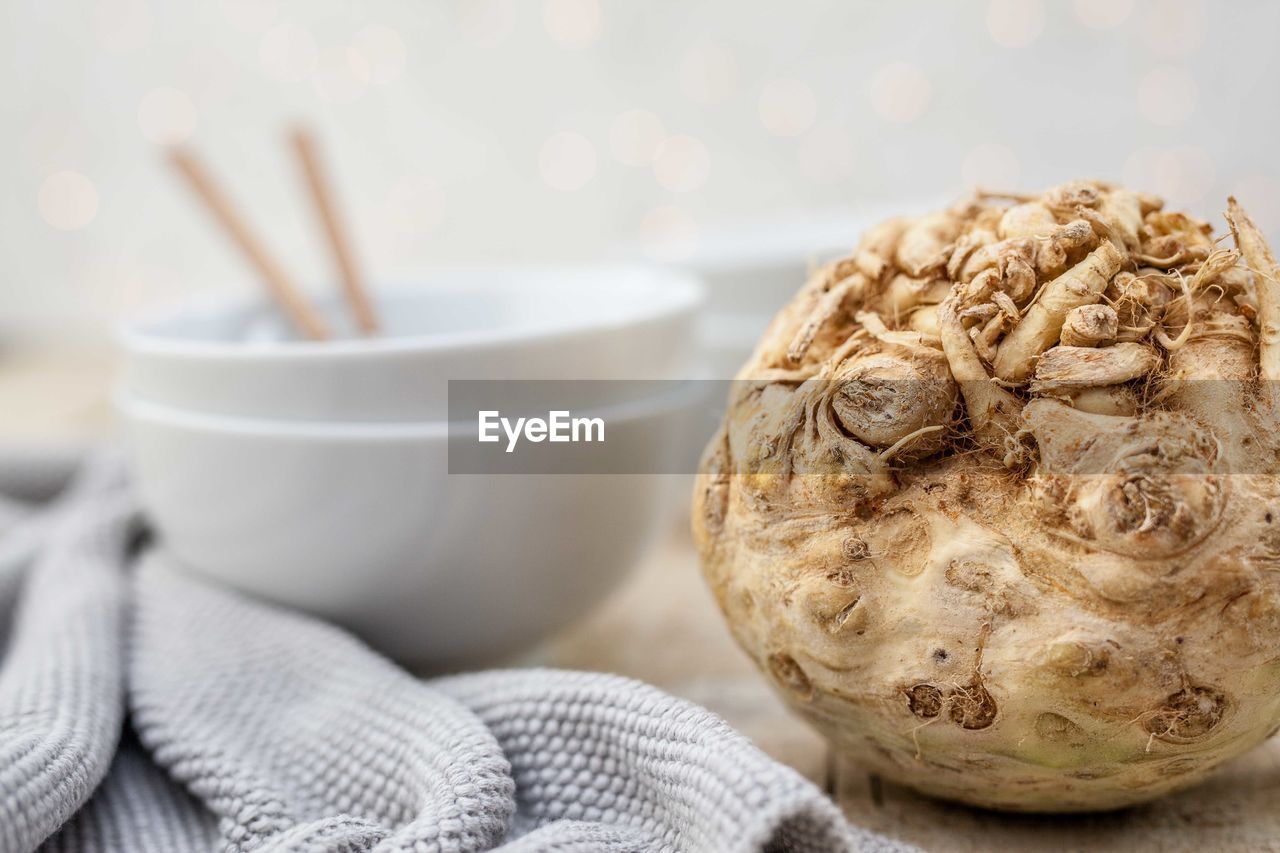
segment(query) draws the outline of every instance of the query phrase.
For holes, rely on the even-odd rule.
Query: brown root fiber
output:
[[[928,793],[989,807],[1034,811],[1082,811],[1123,807],[1189,785],[1280,727],[1280,393],[1280,267],[1257,226],[1233,199],[1226,213],[1235,244],[1215,237],[1207,223],[1164,207],[1154,196],[1098,182],[1075,181],[1037,195],[981,196],[925,217],[894,219],[868,232],[851,255],[823,267],[782,310],[739,375],[723,427],[706,451],[695,497],[694,528],[705,574],[738,640],[786,699],[844,752],[885,777]]]

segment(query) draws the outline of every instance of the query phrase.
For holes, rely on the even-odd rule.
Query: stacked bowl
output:
[[[449,380],[682,380],[697,374],[696,323],[702,295],[698,280],[678,272],[632,267],[543,270],[476,270],[439,273],[417,287],[378,294],[385,329],[378,337],[319,342],[292,341],[269,306],[250,300],[221,300],[129,324],[120,333],[126,371],[118,397],[144,510],[175,565],[191,573],[339,623],[407,666],[433,672],[497,660],[521,652],[589,609],[624,577],[668,515],[669,483],[662,476],[540,473],[508,476],[450,472]],[[584,382],[607,421],[617,447],[644,447],[656,455],[679,446],[691,406],[687,395],[660,393],[625,399],[672,383]],[[670,470],[670,459],[620,459],[618,467],[639,472]],[[337,323],[339,305],[320,306]],[[637,433],[665,440],[626,441]]]
[[[893,210],[882,204],[864,203],[852,209],[811,214],[795,219],[713,230],[700,241],[694,253],[682,264],[704,282],[708,297],[699,328],[700,345],[712,377],[723,380],[732,379],[747,360],[774,315],[790,300],[816,267],[849,254],[865,230],[900,210],[932,210],[938,207],[931,199],[893,206]]]

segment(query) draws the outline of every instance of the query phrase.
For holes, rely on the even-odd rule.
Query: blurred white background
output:
[[[5,174],[0,200],[0,328],[32,335],[91,336],[123,312],[209,290],[249,290],[252,276],[164,165],[163,145],[185,141],[198,147],[299,279],[326,280],[329,262],[282,134],[293,120],[318,128],[366,265],[375,279],[402,281],[436,263],[592,258],[633,246],[664,260],[680,260],[727,226],[818,217],[867,204],[957,194],[970,185],[1035,188],[1074,176],[1101,176],[1125,181],[1216,219],[1228,192],[1237,193],[1272,235],[1280,234],[1280,171],[1277,167],[1280,5],[1259,0],[1022,0],[895,2],[716,0],[379,0],[3,0],[0,29],[5,63],[0,134]]]

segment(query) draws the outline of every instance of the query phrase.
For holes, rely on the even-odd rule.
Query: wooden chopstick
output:
[[[319,158],[314,137],[306,128],[296,128],[290,136],[297,158],[300,163],[315,207],[326,235],[335,265],[338,270],[346,300],[359,330],[369,336],[379,331],[379,322],[343,228],[340,224],[335,202]]]
[[[190,151],[175,147],[170,153],[171,162],[218,221],[250,263],[258,272],[272,295],[289,318],[306,337],[322,341],[330,336],[329,328],[322,317],[296,287],[253,233],[197,157]]]

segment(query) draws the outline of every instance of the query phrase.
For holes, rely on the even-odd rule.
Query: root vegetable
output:
[[[962,223],[960,218],[949,211],[925,215],[908,225],[902,233],[896,248],[896,258],[898,267],[912,277],[921,277],[945,264],[950,253],[951,245],[958,233]]]
[[[1069,311],[1065,319],[1060,338],[1064,345],[1082,347],[1090,347],[1114,341],[1119,331],[1118,315],[1113,307],[1095,304],[1077,307]]]
[[[872,283],[863,273],[856,271],[841,279],[831,282],[841,271],[837,268],[818,274],[823,283],[821,291],[812,297],[815,304],[811,313],[795,332],[786,350],[786,358],[793,364],[802,362],[820,333],[828,324],[851,304],[860,304]]]
[[[911,277],[904,274],[898,274],[890,281],[883,298],[883,308],[888,316],[896,320],[906,315],[912,310],[920,305],[940,302],[950,290],[949,282],[938,282],[944,285],[939,293],[935,293],[935,280]]]
[[[1234,198],[1229,198],[1228,219],[1240,251],[1255,277],[1255,291],[1260,327],[1261,368],[1263,377],[1268,380],[1280,380],[1280,268],[1270,248],[1256,227]]]
[[[1269,390],[1280,374],[1280,271],[1258,228],[1233,200],[1227,213],[1239,252],[1217,245],[1204,225],[1145,194],[1093,182],[1074,182],[1038,196],[983,197],[945,212],[875,229],[853,255],[819,272],[778,316],[740,376],[724,425],[705,453],[695,498],[694,529],[706,576],[736,637],[787,701],[846,753],[886,778],[938,795],[992,808],[1029,811],[1118,809],[1188,785],[1280,727],[1280,405]]]
[[[1061,217],[1077,212],[1080,207],[1096,208],[1104,196],[1104,187],[1096,182],[1084,181],[1072,181],[1046,190],[1040,202]]]
[[[1114,235],[1122,241],[1121,249],[1134,250],[1140,246],[1140,232],[1143,222],[1143,202],[1139,194],[1122,190],[1114,190],[1104,195],[1100,208],[1100,213],[1109,226]]]
[[[1030,385],[1033,392],[1051,392],[1061,389],[1083,389],[1110,386],[1147,376],[1161,364],[1160,357],[1152,346],[1129,342],[1107,347],[1083,347],[1060,345],[1047,350],[1037,362],[1034,382]]]
[[[1131,416],[1137,414],[1139,407],[1138,397],[1134,390],[1126,384],[1073,390],[1063,396],[1078,410],[1095,414]]]
[[[941,334],[938,305],[926,305],[917,309],[910,314],[907,325],[912,329],[921,333],[940,338]]]
[[[1074,260],[1075,256],[1093,246],[1097,241],[1093,226],[1086,219],[1076,219],[1062,226],[1038,243],[1036,249],[1036,271],[1043,278],[1051,278],[1060,275]]]
[[[1103,243],[1082,262],[1045,285],[1039,296],[1032,304],[1023,319],[1002,342],[994,365],[996,376],[1005,380],[1016,381],[1025,379],[1032,372],[1035,357],[1056,342],[1067,316],[1072,309],[1097,302],[1113,275],[1121,268],[1123,257],[1111,243]]]
[[[912,458],[936,452],[942,445],[943,429],[921,433],[928,428],[945,426],[952,420],[958,396],[943,354],[923,346],[909,347],[900,346],[850,359],[829,379],[837,388],[832,404],[837,420],[854,437],[869,447],[887,450],[919,433],[919,439],[899,458]]]
[[[951,298],[940,307],[941,342],[953,377],[959,385],[964,398],[972,434],[986,443],[1001,447],[1019,431],[1018,418],[1021,408],[1021,402],[1009,392],[993,383],[974,346],[965,333],[956,310],[955,301]]]
[[[1037,201],[1024,203],[1012,206],[1002,216],[999,227],[1000,238],[1037,237],[1047,236],[1057,228],[1058,224],[1051,211],[1045,206]]]

